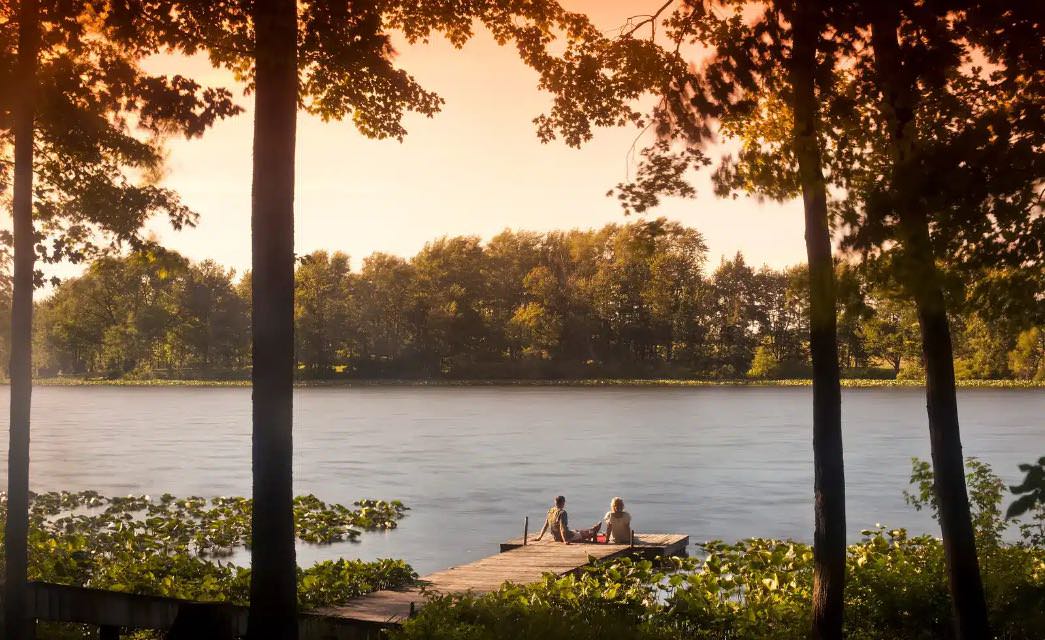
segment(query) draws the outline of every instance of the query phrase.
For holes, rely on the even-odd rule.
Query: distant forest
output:
[[[296,350],[301,378],[450,378],[467,379],[649,377],[718,379],[807,377],[809,370],[805,266],[777,270],[752,266],[741,254],[709,266],[707,245],[698,231],[661,218],[588,230],[541,233],[505,231],[484,244],[474,236],[435,239],[410,259],[374,252],[354,271],[346,254],[317,252],[301,257],[296,270]],[[211,261],[193,263],[177,253],[160,249],[95,260],[80,277],[66,280],[36,306],[35,367],[38,376],[70,375],[103,377],[248,378],[250,352],[249,279]],[[837,267],[840,362],[849,377],[917,378],[922,376],[918,323],[912,304],[900,300],[865,268],[840,261]],[[1040,304],[979,304],[971,292],[955,291],[952,319],[958,377],[1045,379],[1045,340]]]

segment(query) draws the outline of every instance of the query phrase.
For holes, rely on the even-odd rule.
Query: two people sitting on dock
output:
[[[560,495],[555,498],[554,505],[548,512],[543,526],[535,541],[540,541],[546,532],[550,532],[553,540],[567,544],[574,542],[595,542],[602,525],[601,521],[589,529],[571,530],[568,526],[568,516],[565,510],[566,498]]]
[[[606,513],[604,520],[607,526],[605,540],[608,545],[612,537],[613,542],[620,544],[630,544],[632,541],[631,517],[629,513],[624,510],[624,503],[621,497],[614,497],[611,502],[610,511]]]

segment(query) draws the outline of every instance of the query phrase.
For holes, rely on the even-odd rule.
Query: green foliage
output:
[[[1030,522],[1018,523],[1024,540],[1037,547],[1045,546],[1045,457],[1041,457],[1036,464],[1019,464],[1019,469],[1027,474],[1024,479],[1019,485],[1010,487],[1011,492],[1019,497],[1007,509],[1005,518],[1014,520],[1021,517],[1029,517]]]
[[[921,364],[921,339],[917,316],[913,305],[896,299],[890,292],[882,291],[872,302],[875,311],[862,323],[861,329],[864,341],[864,347],[871,356],[892,367],[898,378],[905,379],[924,379],[924,371]]]
[[[966,484],[969,497],[971,517],[978,544],[993,547],[997,545],[1007,524],[1001,516],[1001,502],[1005,485],[993,471],[990,465],[970,456],[966,461]],[[916,488],[915,492],[903,491],[905,501],[917,510],[929,507],[934,518],[938,520],[938,510],[937,499],[934,487],[934,475],[930,463],[916,458],[912,458],[912,472],[909,483]]]
[[[108,376],[153,376],[160,370],[198,368],[214,371],[241,366],[249,361],[249,306],[233,286],[234,273],[207,261],[193,265],[180,255],[159,248],[134,253],[124,258],[104,258],[94,261],[83,275],[66,282],[46,301],[37,305],[36,340],[38,346],[36,368],[42,372],[95,372]]]
[[[955,376],[960,379],[993,379],[1009,377],[1008,359],[1009,342],[1013,337],[1002,334],[990,327],[986,321],[977,315],[973,315],[960,327],[963,335],[955,354]]]
[[[599,378],[797,379],[809,377],[806,267],[754,270],[740,254],[722,262],[705,276],[706,249],[698,231],[660,219],[585,231],[538,233],[505,231],[486,244],[473,237],[439,239],[409,260],[378,253],[364,258],[359,271],[351,271],[345,254],[316,252],[300,259],[296,275],[296,349],[300,378],[555,379]],[[37,306],[35,359],[38,375],[76,375],[117,379],[243,379],[249,375],[249,280],[208,261],[193,263],[174,252],[153,248],[123,257],[97,259],[82,276],[66,281]],[[839,298],[840,356],[847,377],[922,380],[920,340],[914,309],[861,271],[839,265],[838,281],[846,286]],[[1031,384],[1040,333],[1025,328],[1033,314],[987,323],[972,304],[952,317],[959,371],[966,362],[994,362],[979,375],[1014,376]],[[0,308],[10,298],[0,286]]]
[[[775,376],[778,370],[780,364],[771,349],[771,345],[761,344],[755,351],[750,368],[747,373],[748,377],[757,378],[771,378]]]
[[[207,88],[181,75],[166,76],[147,73],[141,66],[138,49],[115,46],[104,20],[105,2],[43,2],[39,10],[40,48],[36,64],[37,95],[34,128],[34,190],[33,217],[38,237],[35,246],[39,258],[47,262],[80,261],[121,245],[146,246],[152,243],[140,233],[145,222],[155,215],[164,216],[175,229],[195,223],[196,214],[182,204],[176,192],[158,185],[165,159],[163,140],[172,135],[198,136],[217,120],[241,112],[225,89]],[[0,9],[0,95],[0,160],[5,167],[12,166],[12,96],[20,91],[11,72],[18,47],[18,3],[4,3]],[[10,171],[0,171],[0,197],[10,198]],[[9,242],[10,234],[4,230],[2,237]]]
[[[573,576],[549,576],[534,585],[504,585],[498,592],[481,596],[462,594],[434,597],[392,637],[404,639],[587,638],[801,639],[807,636],[812,580],[812,548],[800,542],[754,538],[731,543],[706,541],[697,557],[661,561],[622,559],[592,566]],[[31,579],[196,599],[247,602],[249,571],[218,559],[249,534],[249,501],[242,498],[106,497],[89,491],[36,494],[32,502]],[[847,555],[846,636],[857,640],[953,638],[942,542],[931,536],[910,537],[905,530],[880,527],[863,531],[863,540],[849,546]],[[1030,640],[1045,634],[1045,549],[1040,536],[1016,545],[1002,544],[1001,484],[988,465],[970,459],[968,480],[992,625],[1001,639]],[[413,584],[417,575],[403,562],[337,560],[299,570],[299,601],[303,608],[322,607],[375,590]],[[351,528],[366,529],[392,527],[405,512],[402,503],[360,500],[355,509],[323,503],[313,496],[301,496],[294,503],[299,538],[325,542],[342,539]],[[917,508],[932,508],[932,473],[927,463],[914,460],[909,501]],[[1020,465],[1028,479],[1012,490],[1018,495],[1035,496],[1040,510],[1044,458],[1035,465]]]
[[[596,378],[800,379],[809,377],[806,267],[754,270],[740,254],[722,262],[709,276],[703,273],[707,253],[699,232],[662,220],[563,233],[503,232],[485,245],[474,238],[445,238],[432,243],[410,260],[376,253],[364,259],[358,272],[351,271],[345,254],[317,252],[301,258],[296,275],[296,348],[301,378],[579,379]],[[70,279],[37,305],[35,366],[39,375],[82,375],[115,379],[243,379],[249,374],[249,280],[208,261],[192,263],[176,253],[155,248],[123,257],[98,259],[78,278]],[[920,341],[914,309],[854,269],[839,267],[847,294],[839,298],[838,315],[846,377],[922,380]],[[979,347],[989,343],[995,368],[983,368],[982,375],[1012,375],[1032,386],[1038,333],[1024,327],[1032,315],[988,324],[973,311],[952,317],[959,363],[984,361]],[[10,298],[0,287],[0,308]]]
[[[908,294],[924,280],[909,262],[907,240],[897,224],[908,213],[902,203],[906,197],[932,222],[931,250],[946,266],[956,268],[970,286],[1003,264],[1025,274],[1029,292],[1041,292],[1043,240],[1040,185],[1044,160],[1041,119],[1036,117],[1041,101],[1040,60],[1024,52],[1036,48],[1026,38],[1037,15],[1029,8],[1005,10],[985,2],[968,5],[896,5],[899,79],[878,65],[882,54],[871,41],[870,23],[883,14],[867,10],[873,2],[814,8],[800,14],[816,36],[815,113],[819,168],[828,184],[829,208],[844,236],[843,246],[872,261]],[[560,82],[584,98],[573,111],[554,112],[578,130],[597,122],[597,114],[608,110],[629,115],[620,121],[657,129],[655,141],[641,152],[642,162],[633,182],[615,190],[626,212],[649,210],[664,196],[694,196],[690,171],[709,164],[708,142],[717,134],[733,141],[718,157],[712,179],[716,196],[750,194],[785,201],[800,194],[792,80],[796,4],[728,0],[713,8],[701,3],[666,3],[597,41],[581,39],[556,66]],[[903,125],[889,124],[891,110],[882,98],[896,93],[882,83],[896,79],[904,92]],[[894,167],[891,133],[902,133],[911,147],[906,167]],[[632,112],[636,92],[653,91],[660,98],[646,115]],[[686,50],[704,51],[701,65],[690,64]],[[997,360],[972,364],[980,373],[992,370]],[[1023,295],[1038,311],[1040,327],[1041,298]],[[593,102],[602,108],[593,114],[584,108]],[[894,169],[902,179],[888,179]],[[991,64],[969,64],[986,58]]]
[[[148,496],[104,497],[93,491],[48,493],[32,495],[30,519],[30,579],[120,591],[210,601],[248,602],[249,570],[223,560],[239,548],[250,545],[251,500],[238,497],[180,498],[167,494],[154,499]],[[417,576],[409,566],[397,559],[366,562],[345,559],[323,562],[299,571],[299,603],[306,608],[332,605],[373,590],[411,585]],[[322,545],[357,538],[362,532],[395,528],[407,509],[400,501],[359,500],[352,509],[340,504],[326,504],[310,494],[295,498],[294,508],[297,537],[303,541]]]
[[[1045,380],[1045,333],[1039,327],[1032,327],[1019,334],[1014,347],[1008,356],[1008,363],[1010,371],[1016,376],[1022,379]]]
[[[812,583],[812,548],[792,541],[750,539],[731,544],[713,541],[701,545],[701,558],[671,558],[658,566],[648,561],[619,560],[589,568],[578,576],[548,577],[541,583],[525,586],[506,584],[498,592],[484,596],[460,595],[434,598],[393,637],[405,639],[484,638],[594,638],[806,639]],[[903,529],[865,531],[863,541],[849,546],[847,559],[846,636],[860,640],[875,640],[879,638],[953,638],[942,543],[931,536],[910,537]],[[983,563],[992,616],[999,637],[1031,640],[1045,631],[1045,553],[1040,548],[998,546]]]
[[[389,589],[399,589],[415,583],[418,576],[409,565],[400,560],[382,559],[372,562],[366,562],[358,560],[339,559],[332,561],[324,561],[305,569],[298,569],[298,595],[299,605],[306,610],[345,602],[350,599],[375,591]]]
[[[294,501],[294,511],[297,534],[301,540],[316,544],[327,544],[349,538],[354,538],[360,534],[354,528],[369,530],[382,530],[393,529],[398,526],[398,520],[403,517],[406,507],[398,500],[390,501],[365,499],[353,503],[358,508],[353,510],[339,504],[328,505],[312,495],[297,496]]]
[[[498,591],[487,595],[457,594],[431,598],[417,615],[391,634],[393,638],[492,640],[496,639],[517,640],[533,638],[572,638],[578,640],[645,638],[659,637],[655,630],[646,628],[643,620],[650,597],[654,595],[651,585],[656,576],[651,563],[635,563],[626,560],[594,570],[587,570],[580,575],[560,578],[549,576],[541,583],[523,586],[507,583]]]
[[[333,374],[334,363],[344,359],[349,350],[350,328],[358,324],[351,322],[350,313],[359,306],[352,303],[350,285],[350,269],[348,256],[339,252],[329,255],[325,252],[318,251],[301,258],[295,274],[295,335],[297,359],[311,376],[324,377]]]
[[[669,558],[658,563],[625,559],[602,563],[567,577],[546,576],[542,582],[526,586],[506,584],[498,592],[482,596],[460,595],[435,598],[392,636],[404,640],[523,638],[576,639],[616,638],[765,639],[800,639],[808,637],[813,566],[811,546],[796,542],[754,538],[731,544],[715,541],[702,544],[698,558]],[[845,604],[845,635],[855,640],[902,639],[950,639],[954,636],[943,546],[939,539],[928,535],[912,537],[904,529],[878,528],[862,531],[863,540],[848,547]],[[1045,549],[1039,544],[1001,544],[1001,485],[988,466],[970,459],[969,480],[980,540],[979,551],[992,627],[998,638],[1029,640],[1045,635]],[[911,480],[916,492],[907,499],[918,508],[932,505],[931,471],[927,464],[916,460]]]

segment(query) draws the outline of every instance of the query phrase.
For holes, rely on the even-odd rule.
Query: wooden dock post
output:
[[[631,529],[629,539],[629,546],[630,548],[634,548],[634,544],[635,534],[634,529]]]
[[[528,516],[525,516],[524,524],[524,528],[523,545],[527,545],[528,531],[528,520],[529,522]]]

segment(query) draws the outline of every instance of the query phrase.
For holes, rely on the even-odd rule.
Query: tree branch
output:
[[[649,24],[651,28],[651,39],[655,39],[656,29],[656,22],[660,15],[672,5],[675,0],[668,0],[652,14],[639,14],[628,17],[621,29],[620,37],[629,37],[644,26]],[[629,29],[625,29],[637,18],[645,18],[634,25]]]

